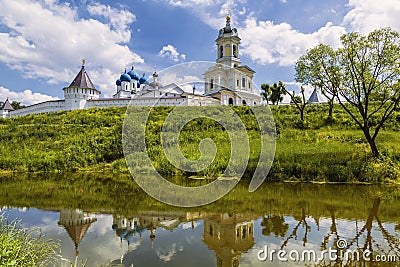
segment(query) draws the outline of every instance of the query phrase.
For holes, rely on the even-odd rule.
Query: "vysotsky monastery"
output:
[[[14,110],[7,98],[0,111],[0,116],[4,118],[31,114],[81,109],[135,105],[140,106],[174,106],[183,105],[196,106],[219,105],[259,105],[264,101],[257,89],[253,87],[253,76],[256,72],[249,67],[241,65],[239,47],[241,40],[238,35],[237,29],[231,27],[231,19],[229,14],[226,18],[226,26],[220,30],[216,42],[218,48],[216,64],[205,71],[204,76],[205,87],[203,94],[195,94],[195,90],[190,93],[186,92],[178,85],[174,83],[165,85],[158,82],[158,74],[155,70],[152,77],[141,76],[135,71],[133,65],[131,70],[124,72],[116,82],[116,92],[112,98],[100,98],[101,91],[96,89],[85,68],[83,60],[82,68],[69,86],[64,88],[64,100],[48,101],[32,105],[22,109]]]

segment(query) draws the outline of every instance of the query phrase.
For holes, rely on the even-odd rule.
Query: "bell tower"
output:
[[[236,28],[232,28],[231,23],[231,19],[230,15],[227,15],[226,20],[226,25],[224,28],[220,29],[218,37],[216,40],[217,48],[217,58],[216,62],[222,64],[226,65],[233,68],[239,67],[241,63],[239,53],[239,47],[241,40],[238,35],[238,32]]]

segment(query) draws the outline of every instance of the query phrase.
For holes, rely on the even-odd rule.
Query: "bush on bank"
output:
[[[336,106],[332,117],[328,119],[328,105],[308,105],[305,115],[306,121],[300,124],[296,108],[292,106],[272,106],[277,132],[277,145],[275,159],[268,177],[270,181],[296,180],[305,181],[354,182],[378,182],[397,181],[399,177],[400,146],[398,141],[400,137],[400,111],[394,114],[376,140],[383,157],[374,160],[370,155],[368,145],[362,134],[349,116]],[[0,119],[0,170],[18,172],[63,172],[87,170],[92,171],[104,171],[127,172],[122,147],[122,127],[126,108],[107,108],[86,110],[66,111],[49,114],[31,115],[18,118]],[[198,147],[200,140],[207,137],[213,139],[218,149],[217,159],[208,168],[196,175],[213,178],[223,173],[229,160],[230,148],[226,133],[218,123],[208,119],[199,119],[185,125],[180,136],[180,146],[184,154],[193,160],[201,156]],[[160,134],[165,119],[172,107],[157,107],[152,112],[147,126],[146,142],[153,164],[161,174],[190,176],[195,175],[177,169],[169,163],[161,147]],[[259,130],[249,107],[233,107],[246,126],[251,146],[250,160],[246,173],[246,177],[251,177],[258,163],[259,139]]]

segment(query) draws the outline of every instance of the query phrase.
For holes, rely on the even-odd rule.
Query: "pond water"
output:
[[[290,266],[344,266],[360,262],[368,266],[398,266],[400,262],[400,188],[395,186],[284,184],[265,184],[253,194],[246,192],[246,185],[241,185],[223,199],[211,205],[189,209],[183,209],[159,204],[139,190],[136,197],[124,198],[115,195],[109,199],[110,205],[102,204],[103,196],[95,196],[78,203],[56,194],[50,196],[42,194],[43,199],[35,192],[23,191],[24,199],[15,200],[16,193],[1,191],[1,212],[10,220],[18,218],[25,227],[39,227],[47,236],[60,242],[62,256],[72,263],[85,261],[87,266]],[[59,266],[72,266],[66,261],[62,261]],[[5,187],[12,186],[14,182],[5,183]],[[274,251],[282,250],[280,256]]]

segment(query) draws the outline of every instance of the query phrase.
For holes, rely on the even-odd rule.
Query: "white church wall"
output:
[[[56,101],[50,101],[44,102],[29,106],[25,108],[17,110],[11,111],[9,113],[9,117],[26,116],[24,115],[43,113],[47,113],[60,111],[65,110],[65,101],[63,100],[58,100]]]
[[[0,117],[3,118],[7,118],[9,114],[8,110],[0,110]]]

